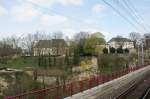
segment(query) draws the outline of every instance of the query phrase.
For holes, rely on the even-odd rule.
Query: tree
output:
[[[117,47],[117,53],[118,53],[122,54],[123,52],[122,46],[121,45],[118,49]]]
[[[115,71],[117,70],[128,66],[128,62],[127,61],[129,58],[129,56],[125,57],[125,56],[110,54],[110,55],[108,54],[104,55],[104,54],[100,54],[102,55],[99,55],[98,60],[98,68],[99,72],[108,72],[106,73],[110,72]]]
[[[65,65],[68,66],[70,65],[69,57],[67,52],[66,51],[65,60]]]
[[[21,54],[21,49],[22,51],[20,43],[21,39],[21,37],[13,36],[12,36],[10,37],[3,38],[2,42],[4,43],[2,44],[9,45],[13,50],[14,54]]]
[[[134,48],[136,48],[136,44],[139,38],[140,38],[140,34],[136,32],[131,32],[129,35],[130,38],[133,42]]]
[[[91,37],[87,39],[84,45],[84,52],[89,55],[98,54],[100,50],[101,49],[97,50],[96,51],[97,45],[99,45],[97,46],[104,44],[105,42],[104,38]]]
[[[89,38],[89,33],[87,32],[78,32],[80,33],[76,33],[74,36],[74,42],[75,40],[78,44],[79,42],[82,43],[81,39],[82,40],[84,40],[88,38]]]
[[[11,57],[17,54],[21,54],[21,48],[17,46],[15,47],[14,48],[12,39],[8,38],[4,38],[4,39],[0,41],[0,62],[3,63],[7,63],[7,60],[13,58]],[[18,43],[19,42],[14,43],[17,45]]]
[[[125,49],[124,50],[125,53],[129,53],[129,49],[127,48]]]
[[[110,47],[110,53],[115,53],[116,51],[117,50],[113,47]]]
[[[57,32],[53,33],[53,38],[56,39],[62,39],[63,37],[63,33],[61,32]]]
[[[29,34],[23,38],[22,43],[23,46],[26,50],[27,48],[27,50],[31,57],[32,55],[33,57],[33,49],[36,44],[39,40],[47,39],[47,35],[43,33],[39,32],[37,32],[33,34]]]
[[[103,52],[104,54],[108,54],[108,50],[105,46],[105,48],[103,48]]]
[[[74,65],[79,65],[80,61],[79,49],[76,47],[74,49],[73,62]]]
[[[106,37],[100,32],[95,32],[91,34],[91,37],[102,38]]]
[[[85,54],[84,50],[84,46],[86,41],[89,37],[89,33],[87,32],[78,32],[80,33],[76,33],[74,36],[74,42],[76,42],[77,47],[76,45],[77,49],[80,49],[78,50],[80,55],[83,56]]]
[[[48,58],[49,56],[48,61],[49,61],[48,64],[49,62],[49,67],[53,66],[52,65],[52,61],[50,53],[49,54]]]

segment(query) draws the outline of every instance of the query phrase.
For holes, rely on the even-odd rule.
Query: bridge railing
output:
[[[94,87],[109,81],[117,78],[122,76],[139,69],[144,67],[148,65],[142,65],[144,66],[128,67],[130,68],[121,69],[118,71],[113,72],[110,74],[100,74],[96,76],[92,76],[88,79],[83,80],[79,81],[72,82],[64,85],[56,86],[53,87],[40,89],[33,91],[28,92],[14,96],[8,96],[4,98],[7,99],[61,99],[68,96],[72,96],[72,95],[83,91]]]

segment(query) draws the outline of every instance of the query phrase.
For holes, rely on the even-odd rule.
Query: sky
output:
[[[29,33],[34,33],[38,31],[48,33],[59,32],[63,32],[65,37],[66,36],[73,37],[74,34],[81,31],[90,32],[100,32],[104,35],[106,40],[108,40],[113,37],[118,35],[126,37],[128,37],[129,33],[132,32],[140,32],[141,34],[147,32],[144,29],[137,25],[137,29],[127,21],[125,20],[118,14],[109,6],[103,2],[103,0],[0,0],[0,38],[2,38],[8,36],[15,35],[19,36],[28,34]],[[137,12],[137,14],[141,16],[143,20],[142,21],[143,23],[146,27],[148,31],[150,24],[150,0],[126,0],[131,2],[135,8]],[[125,13],[121,6],[117,6],[114,2],[115,1],[123,1],[121,0],[105,0],[111,4],[115,5],[115,6],[117,10],[119,10],[123,13],[125,17],[129,17],[130,19],[130,15]],[[136,24],[134,21],[132,22]]]

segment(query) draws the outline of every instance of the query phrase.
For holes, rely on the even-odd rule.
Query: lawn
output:
[[[6,67],[10,68],[21,69],[27,67],[32,67],[37,66],[37,61],[36,57],[18,57],[20,58],[8,60],[7,63],[4,64],[0,63],[0,67]]]

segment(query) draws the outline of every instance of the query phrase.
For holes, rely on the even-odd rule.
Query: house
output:
[[[115,37],[108,41],[107,48],[109,44],[110,47],[112,47],[116,49],[120,47],[124,48],[123,49],[127,48],[128,49],[133,49],[134,47],[133,41],[130,40],[130,39],[118,36],[119,37]]]
[[[53,39],[51,40],[41,40],[38,42],[37,43],[34,48],[33,51],[34,49],[34,56],[43,55],[56,55],[60,56],[65,55],[67,47],[67,45],[64,39]]]
[[[145,46],[148,51],[150,48],[150,34],[148,34],[146,35],[145,33]]]

